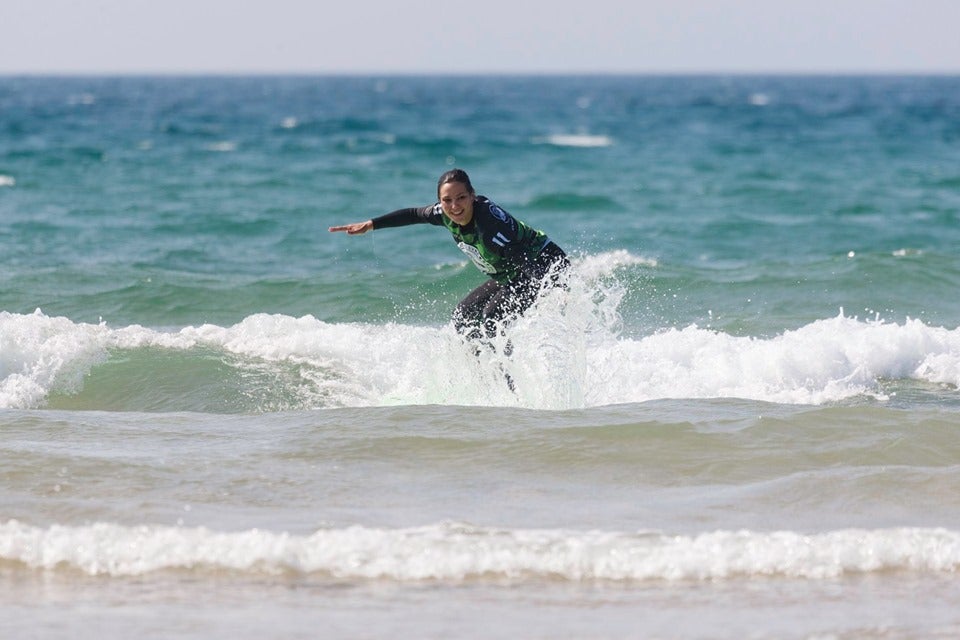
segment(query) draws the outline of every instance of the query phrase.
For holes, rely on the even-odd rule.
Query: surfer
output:
[[[570,265],[565,252],[542,232],[528,226],[482,195],[477,195],[466,172],[460,169],[453,169],[440,176],[437,188],[438,202],[424,207],[400,209],[362,222],[330,227],[329,231],[355,235],[378,229],[425,223],[447,227],[459,247],[489,279],[476,288],[459,303],[453,313],[453,322],[459,332],[471,339],[494,336],[500,323],[521,314],[530,307],[543,287],[558,285],[561,273]]]

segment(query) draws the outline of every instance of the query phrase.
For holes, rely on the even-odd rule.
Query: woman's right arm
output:
[[[430,218],[434,213],[434,205],[426,207],[401,209],[366,221],[344,225],[328,227],[330,232],[344,231],[351,235],[362,234],[372,230],[432,222]]]

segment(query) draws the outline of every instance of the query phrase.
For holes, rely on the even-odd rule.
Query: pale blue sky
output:
[[[560,0],[477,0],[473,3],[426,0],[5,0],[0,13],[0,73],[562,73],[617,72],[623,73],[758,72],[818,73],[889,72],[960,73],[960,0],[583,0],[574,4]]]

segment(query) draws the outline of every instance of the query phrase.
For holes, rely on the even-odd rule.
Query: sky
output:
[[[438,0],[4,0],[0,10],[0,74],[484,74],[519,73],[960,73],[960,0],[579,0],[477,0],[473,3]]]

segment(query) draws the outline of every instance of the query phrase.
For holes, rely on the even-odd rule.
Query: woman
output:
[[[443,174],[437,183],[438,203],[424,207],[401,209],[367,221],[328,228],[332,232],[344,231],[350,235],[362,234],[377,229],[424,223],[447,227],[459,247],[481,271],[492,278],[475,289],[459,303],[452,315],[457,330],[471,338],[481,338],[481,325],[489,338],[495,335],[498,323],[522,313],[533,303],[543,284],[556,285],[560,274],[569,264],[566,254],[543,233],[516,219],[484,196],[477,195],[466,172],[456,168]]]

